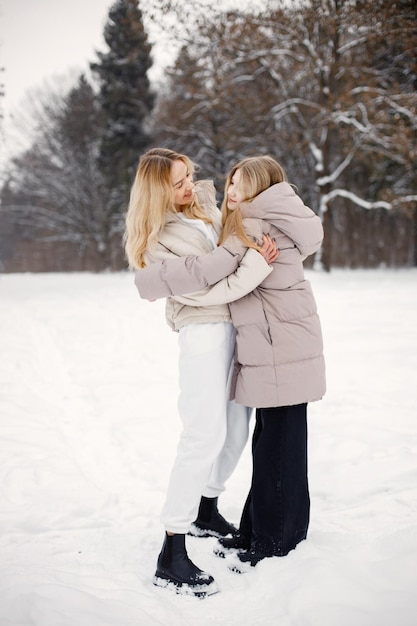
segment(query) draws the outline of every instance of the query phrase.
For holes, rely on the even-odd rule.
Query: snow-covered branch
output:
[[[323,153],[321,149],[317,147],[317,145],[312,141],[310,141],[309,144],[310,150],[314,158],[316,163],[315,168],[316,172],[322,172],[324,167],[323,162]]]
[[[343,197],[348,199],[358,206],[368,210],[372,209],[383,208],[388,210],[392,210],[393,204],[388,202],[382,201],[370,202],[345,189],[335,189],[323,195],[320,200],[320,217],[327,211],[329,202],[337,197]]]
[[[411,103],[411,108],[397,103],[398,98],[402,103],[406,98],[405,94],[392,94],[383,89],[366,86],[355,87],[351,92],[352,95],[359,95],[364,93],[371,94],[375,94],[377,103],[386,102],[396,112],[408,119],[411,123],[413,128],[417,126],[417,117],[415,113],[415,109],[417,102],[417,97],[415,93],[411,94],[410,95],[409,99]]]
[[[342,113],[337,112],[334,116],[335,123],[344,123],[342,124],[353,126],[362,133],[366,133],[368,131],[368,127],[363,124],[355,117],[341,112]]]
[[[333,183],[351,163],[356,152],[357,144],[355,144],[343,161],[338,165],[330,175],[319,178],[317,181],[318,186],[321,187],[325,186],[325,185]]]
[[[318,111],[322,111],[322,106],[319,104],[313,101],[300,98],[290,98],[284,102],[272,108],[271,112],[274,116],[277,115],[286,109],[291,110],[295,106],[301,105]]]
[[[408,195],[404,196],[401,196],[401,197],[394,200],[393,203],[394,206],[411,203],[413,203],[417,202],[417,195]]]

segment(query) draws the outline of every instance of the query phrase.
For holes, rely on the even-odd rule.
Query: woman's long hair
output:
[[[194,173],[195,165],[187,156],[164,148],[155,148],[148,151],[140,158],[135,177],[131,190],[129,203],[125,221],[124,245],[129,267],[133,269],[139,269],[146,265],[144,257],[147,250],[157,243],[159,234],[164,227],[168,213],[175,213],[174,198],[174,190],[171,179],[171,170],[173,162],[178,160],[184,162],[189,172]],[[209,223],[213,222],[200,206],[195,196],[192,201],[184,207],[182,213],[189,218],[199,218]]]
[[[254,245],[253,239],[248,236],[244,229],[241,213],[239,208],[230,211],[227,207],[227,192],[234,175],[238,169],[241,175],[240,184],[246,202],[250,202],[258,195],[270,187],[281,182],[287,181],[287,177],[285,172],[281,165],[270,156],[265,155],[245,158],[236,164],[229,173],[226,182],[223,202],[221,207],[222,211],[222,220],[223,228],[219,240],[219,246],[231,235],[236,235],[245,245],[259,250],[259,246]]]

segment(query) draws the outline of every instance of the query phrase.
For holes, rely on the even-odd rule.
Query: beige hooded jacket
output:
[[[213,250],[206,236],[191,224],[183,221],[179,213],[170,213],[167,218],[165,226],[159,235],[158,242],[146,254],[145,259],[148,267],[135,273],[135,283],[142,297],[152,300],[151,288],[160,281],[167,287],[166,316],[167,324],[177,332],[182,326],[192,323],[230,321],[230,313],[227,303],[240,298],[254,289],[272,270],[259,252],[247,249],[237,244],[233,252],[222,246]],[[213,226],[218,236],[221,230],[221,214],[217,206],[213,181],[198,181],[195,188],[200,204],[213,221]],[[195,283],[187,284],[185,291],[194,291],[202,286],[206,288],[194,294],[191,307],[186,299],[173,295],[177,289],[183,291],[183,282],[177,280],[177,269],[178,261],[192,269],[196,277]],[[195,255],[205,255],[203,265]],[[211,290],[205,286],[217,282]]]

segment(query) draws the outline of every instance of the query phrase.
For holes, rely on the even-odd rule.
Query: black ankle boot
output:
[[[156,571],[153,582],[157,586],[170,588],[181,594],[188,595],[193,595],[202,598],[217,592],[217,586],[212,576],[198,568],[189,558],[185,546],[185,534],[176,534],[171,536],[166,534],[164,543],[158,558]]]
[[[214,547],[213,548],[213,553],[220,558],[224,558],[230,554],[242,553],[250,550],[251,545],[251,541],[248,537],[241,535],[238,531],[234,536],[225,538],[219,538]]]
[[[202,496],[199,507],[197,518],[192,525],[189,534],[199,537],[224,537],[228,535],[235,535],[237,531],[237,528],[226,520],[219,512],[217,506],[218,497],[210,498]]]

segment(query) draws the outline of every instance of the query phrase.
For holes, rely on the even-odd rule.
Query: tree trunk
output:
[[[332,265],[332,246],[333,226],[333,222],[332,213],[330,205],[325,212],[323,216],[323,220],[324,238],[322,246],[321,263],[322,267],[326,272],[330,272]]]
[[[417,267],[417,206],[413,211],[413,233],[414,235],[413,240],[414,244],[413,259],[413,266]]]

